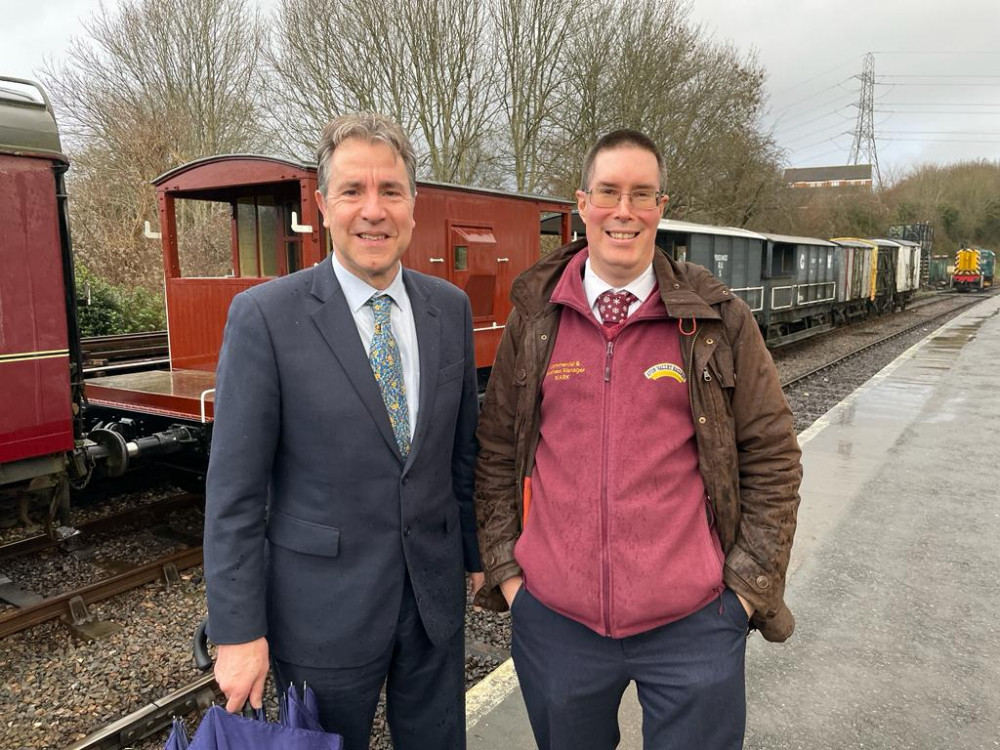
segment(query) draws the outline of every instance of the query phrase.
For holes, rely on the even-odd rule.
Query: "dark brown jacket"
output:
[[[767,640],[784,641],[794,630],[794,620],[783,600],[785,578],[795,527],[801,477],[800,451],[795,437],[791,412],[782,393],[777,373],[749,307],[700,266],[677,262],[656,251],[653,263],[660,293],[670,318],[679,319],[683,332],[694,332],[681,337],[702,475],[715,512],[721,544],[726,556],[724,583],[754,606],[752,621]],[[514,557],[514,546],[521,532],[523,478],[531,475],[539,428],[540,385],[549,362],[562,309],[549,299],[569,259],[587,245],[582,239],[549,254],[515,280],[510,296],[515,308],[507,323],[487,389],[477,434],[480,443],[475,495],[479,540],[486,580],[476,604],[499,611],[507,609],[498,583],[522,572]]]

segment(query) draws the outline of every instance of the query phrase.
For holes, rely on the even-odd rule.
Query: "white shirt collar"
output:
[[[592,310],[596,307],[597,296],[612,288],[615,292],[626,290],[631,292],[641,304],[647,298],[652,291],[656,282],[651,262],[639,276],[628,284],[622,287],[614,287],[599,277],[591,266],[591,261],[589,257],[585,260],[585,267],[583,281],[584,290],[588,304]]]
[[[388,294],[398,306],[408,299],[406,294],[401,263],[397,265],[397,272],[393,281],[384,291],[375,288],[345,268],[339,261],[335,252],[330,255],[332,266],[352,313],[356,313],[367,304],[368,300],[374,296],[381,294]]]

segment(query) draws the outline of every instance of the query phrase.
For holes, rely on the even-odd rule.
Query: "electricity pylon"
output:
[[[861,85],[858,107],[858,116],[848,163],[855,165],[865,163],[872,165],[879,184],[881,184],[881,179],[878,161],[873,122],[873,108],[875,79],[874,68],[874,53],[867,53],[864,60],[863,72],[860,77]]]

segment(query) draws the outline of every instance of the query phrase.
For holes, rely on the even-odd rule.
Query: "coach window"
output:
[[[297,218],[302,214],[300,202],[296,200],[292,201],[286,200],[283,205],[284,217],[279,225],[283,228],[281,239],[285,249],[284,266],[283,273],[292,273],[301,269],[302,265],[301,259],[302,251],[302,235],[293,230],[291,219],[293,212]]]
[[[280,275],[278,256],[278,213],[273,196],[260,196],[236,199],[239,272],[240,277],[274,277]]]
[[[266,277],[275,277],[281,274],[278,265],[278,215],[273,196],[259,196],[257,202],[258,248],[261,276]]]
[[[256,248],[257,244],[256,233],[257,229],[255,203],[253,198],[239,198],[237,202],[237,220],[239,267],[239,275],[243,277],[251,277],[258,276],[257,257]]]
[[[464,271],[468,270],[468,247],[463,245],[456,245],[454,248],[454,271]]]
[[[195,199],[177,199],[175,203],[175,225],[180,275],[186,278],[213,278],[231,276],[233,272],[232,243],[232,208],[229,201],[219,201]]]

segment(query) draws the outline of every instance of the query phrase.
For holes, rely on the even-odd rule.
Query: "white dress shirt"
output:
[[[376,289],[349,271],[340,264],[335,253],[331,253],[331,263],[351,311],[366,353],[369,354],[374,333],[374,311],[367,303],[370,298],[383,294],[390,296],[393,302],[390,312],[390,325],[400,353],[406,399],[408,409],[410,437],[413,437],[418,414],[420,374],[419,367],[419,354],[412,308],[403,280],[401,263],[393,281],[384,291]]]
[[[603,321],[597,301],[598,296],[609,290],[616,292],[627,290],[637,298],[629,307],[626,317],[630,316],[642,304],[652,291],[655,286],[655,278],[651,262],[642,274],[628,284],[622,287],[613,287],[597,275],[592,268],[589,256],[585,262],[583,284],[586,298],[595,317],[599,323]]]

